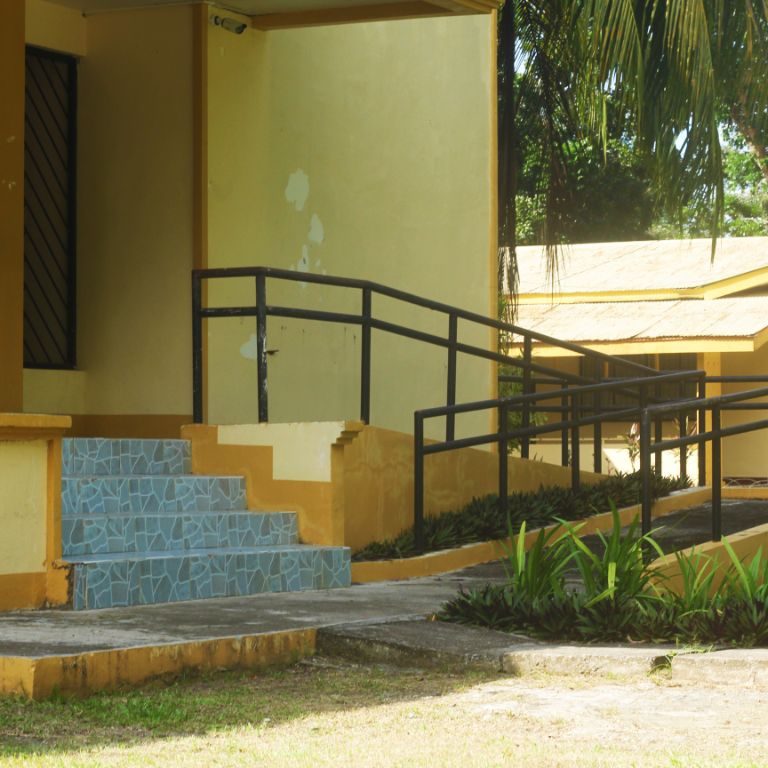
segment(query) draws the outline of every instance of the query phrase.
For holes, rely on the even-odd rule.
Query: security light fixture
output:
[[[242,34],[247,29],[247,24],[230,17],[224,17],[215,15],[210,18],[210,23],[214,26],[221,27],[228,31],[238,35]]]

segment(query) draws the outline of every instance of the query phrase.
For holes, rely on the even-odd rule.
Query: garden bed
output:
[[[528,530],[545,527],[559,521],[579,521],[604,512],[613,507],[621,508],[639,504],[641,485],[639,473],[612,475],[600,483],[582,486],[578,491],[559,487],[542,488],[536,492],[513,493],[508,496],[508,515],[501,512],[497,494],[474,499],[461,509],[426,518],[424,522],[425,545],[424,554],[457,548],[469,544],[500,540],[518,532],[524,524]],[[392,539],[371,543],[352,554],[353,563],[410,558],[421,553],[416,551],[413,529],[408,528]],[[691,482],[677,478],[660,478],[652,475],[654,500],[689,487]]]

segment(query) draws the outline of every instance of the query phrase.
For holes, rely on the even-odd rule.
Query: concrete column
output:
[[[23,405],[23,286],[24,264],[24,99],[25,77],[25,0],[5,0],[0,25],[0,144],[0,372],[0,412],[21,412]]]

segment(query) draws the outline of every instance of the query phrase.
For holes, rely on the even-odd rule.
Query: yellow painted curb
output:
[[[191,669],[196,672],[230,669],[251,669],[290,663],[314,654],[316,646],[316,629],[307,628],[247,636],[216,638],[181,643],[102,650],[77,654],[55,655],[33,658],[5,656],[0,658],[0,694],[19,695],[38,700],[55,694],[78,695],[140,684],[155,677],[174,676]]]
[[[753,556],[761,546],[764,552],[768,549],[768,524],[762,524],[727,536],[727,540],[738,558],[742,561]],[[689,555],[696,552],[715,561],[715,576],[712,586],[713,591],[719,586],[725,573],[730,566],[731,562],[722,541],[708,541],[681,551],[682,555]],[[683,579],[675,554],[669,554],[657,559],[652,563],[653,569],[659,573],[659,577],[656,581],[666,589],[680,594],[683,590]]]
[[[352,562],[351,570],[353,583],[368,583],[390,580],[397,580],[434,575],[496,560],[503,556],[510,539],[464,545],[458,548],[429,553],[415,557],[389,560]],[[689,506],[705,503],[711,498],[711,488],[704,487],[679,491],[657,500],[652,509],[652,518],[659,518]],[[582,535],[609,530],[613,524],[612,513],[606,512],[570,524],[579,527]],[[622,525],[629,525],[641,512],[640,504],[618,510]],[[535,529],[526,534],[526,548],[530,547],[541,529]],[[560,526],[554,525],[545,529],[551,530]]]
[[[764,487],[722,487],[722,498],[743,499],[754,499],[761,500],[768,499],[768,488]]]

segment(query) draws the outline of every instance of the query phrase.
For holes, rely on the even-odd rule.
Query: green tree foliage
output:
[[[762,172],[760,160],[748,146],[745,140],[733,125],[726,124],[722,127],[725,138],[723,157],[724,161],[724,219],[722,229],[723,235],[736,237],[768,235],[768,181]],[[706,237],[709,233],[707,220],[694,208],[687,206],[682,211],[679,220],[672,220],[669,216],[659,215],[651,228],[653,238]]]
[[[739,132],[765,175],[768,140],[768,4],[763,0],[535,0],[505,0],[499,22],[499,256],[506,292],[513,292],[516,269],[515,252],[523,145],[535,144],[535,154],[544,170],[537,200],[529,201],[550,261],[556,257],[555,247],[574,228],[570,204],[578,185],[569,179],[570,163],[586,174],[591,147],[600,146],[609,160],[617,148],[609,143],[608,104],[628,118],[657,202],[670,221],[680,222],[691,215],[704,224],[711,236],[719,233],[727,221],[724,154],[719,130],[724,119]],[[591,145],[587,153],[574,151],[573,136]]]
[[[604,242],[648,239],[651,235],[655,204],[648,171],[643,159],[626,140],[612,138],[608,140],[604,150],[585,140],[574,139],[564,148],[568,161],[568,175],[564,185],[565,199],[561,210],[560,237],[566,242]],[[517,197],[517,242],[522,245],[542,243],[545,232],[545,199],[541,189],[544,172],[535,154],[523,157],[520,190]]]

